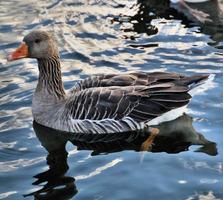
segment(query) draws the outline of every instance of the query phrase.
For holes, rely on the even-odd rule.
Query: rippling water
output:
[[[121,0],[75,1],[71,0],[39,1],[30,1],[11,0],[9,1],[0,1],[0,173],[0,199],[23,199],[23,195],[30,194],[25,199],[48,199],[52,198],[57,199],[186,199],[223,199],[222,187],[223,183],[223,149],[222,133],[223,125],[223,71],[222,64],[223,18],[222,3],[202,3],[192,7],[209,15],[204,19],[195,16],[177,4],[172,4],[167,0],[143,0],[133,1]],[[36,61],[30,59],[7,63],[6,54],[18,46],[24,36],[31,31],[39,28],[48,30],[54,33],[60,47],[63,75],[66,89],[71,88],[76,81],[95,73],[116,73],[139,70],[146,71],[169,71],[187,74],[206,73],[216,74],[214,81],[209,84],[207,90],[194,97],[189,106],[188,115],[162,127],[163,133],[170,131],[174,132],[168,140],[165,135],[156,139],[150,152],[139,152],[143,137],[132,143],[124,141],[119,141],[109,144],[83,144],[73,140],[67,144],[66,148],[69,153],[68,158],[62,142],[67,140],[69,136],[59,134],[40,126],[34,124],[37,136],[33,130],[32,122],[31,105],[32,94],[36,84],[38,73]],[[61,146],[56,153],[47,153],[53,145]],[[51,170],[47,171],[49,165]]]

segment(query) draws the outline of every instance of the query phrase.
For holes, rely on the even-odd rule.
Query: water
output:
[[[223,106],[222,30],[223,15],[215,3],[198,4],[196,8],[210,15],[203,19],[189,15],[188,10],[176,4],[170,4],[167,0],[157,1],[148,0],[142,1],[113,0],[109,1],[68,1],[26,1],[12,0],[0,2],[0,140],[0,199],[23,199],[23,195],[30,194],[26,199],[63,199],[166,199],[223,199],[222,187],[223,183],[223,154],[222,150]],[[161,136],[157,137],[152,148],[146,152],[140,152],[141,145],[145,138],[139,138],[134,142],[118,141],[108,144],[87,144],[76,141],[68,142],[65,151],[64,144],[69,137],[43,127],[35,125],[38,138],[33,130],[31,108],[32,95],[37,81],[38,72],[36,61],[31,59],[25,59],[10,63],[6,63],[6,55],[19,45],[24,35],[38,28],[44,28],[54,33],[60,47],[61,59],[63,67],[63,78],[66,89],[71,88],[76,81],[95,73],[116,73],[139,70],[146,71],[169,71],[187,74],[208,73],[216,74],[214,81],[208,85],[208,89],[197,96],[191,101],[187,115],[169,124],[164,124],[162,128],[164,135],[172,131],[171,137]],[[48,155],[51,149],[55,150]],[[219,7],[223,5],[220,1]]]

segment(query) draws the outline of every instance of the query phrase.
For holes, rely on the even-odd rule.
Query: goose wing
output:
[[[176,85],[183,85],[187,86],[193,83],[197,83],[203,80],[208,78],[208,75],[197,75],[189,77],[181,75],[182,74],[163,72],[154,72],[150,73],[146,72],[131,72],[133,73],[117,74],[100,74],[89,77],[76,83],[76,85],[71,89],[70,94],[72,95],[77,92],[88,88],[103,87],[118,86],[122,87],[129,86],[148,86],[163,83],[173,83]]]
[[[66,106],[66,110],[68,111],[70,116],[74,119],[78,119],[82,120],[85,119],[94,120],[111,119],[120,120],[126,117],[130,117],[138,122],[145,122],[157,117],[170,110],[176,108],[186,105],[189,101],[191,97],[188,93],[189,88],[186,86],[178,85],[172,82],[165,83],[161,83],[157,82],[159,83],[148,85],[136,85],[119,87],[119,86],[102,87],[98,87],[83,89],[78,91],[68,99]]]
[[[83,90],[87,88],[99,87],[120,86],[130,86],[141,85],[148,86],[152,84],[159,83],[171,82],[185,78],[185,77],[179,74],[174,73],[162,72],[154,72],[150,73],[142,72],[131,72],[133,73],[119,74],[100,74],[89,77],[76,83],[76,85],[71,89],[70,94],[75,93],[78,91]]]

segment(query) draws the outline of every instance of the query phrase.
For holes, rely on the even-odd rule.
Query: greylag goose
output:
[[[121,74],[102,74],[93,76],[78,82],[70,92],[66,93],[63,85],[61,73],[61,68],[58,49],[56,43],[51,35],[47,32],[38,30],[30,33],[23,38],[24,43],[7,58],[10,61],[23,58],[36,58],[38,62],[39,74],[38,83],[33,97],[32,106],[32,112],[35,121],[40,124],[54,129],[72,133],[95,134],[100,134],[119,133],[140,130],[144,130],[150,132],[150,121],[165,115],[165,113],[169,113],[173,110],[184,107],[188,104],[191,98],[190,93],[191,85],[195,85],[208,78],[208,75],[198,75],[189,77],[175,73],[161,72],[155,72],[151,73],[145,72],[140,72]],[[172,119],[179,117],[172,114]]]

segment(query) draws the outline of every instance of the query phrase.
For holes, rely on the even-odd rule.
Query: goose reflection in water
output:
[[[162,18],[169,20],[175,19],[176,20],[181,20],[182,24],[189,28],[194,26],[199,27],[199,31],[210,36],[210,38],[214,41],[213,44],[217,44],[223,40],[223,5],[221,1],[215,0],[210,0],[198,2],[190,0],[190,2],[179,0],[139,0],[129,9],[136,10],[136,13],[130,16],[126,15],[121,15],[113,20],[122,24],[129,23],[133,26],[130,28],[123,28],[123,32],[128,32],[145,33],[148,35],[154,35],[158,33],[158,27],[151,20]],[[125,36],[128,38],[133,39],[138,36]]]
[[[152,138],[153,145],[145,150],[144,145],[148,137],[148,133],[144,134],[141,132],[134,133],[132,132],[124,134],[126,138],[115,138],[117,134],[112,138],[103,143],[103,139],[99,140],[94,138],[89,143],[89,137],[94,137],[89,135],[81,138],[81,140],[73,140],[73,133],[60,132],[38,124],[34,120],[33,127],[37,137],[41,143],[41,144],[49,153],[46,159],[50,169],[34,176],[37,180],[32,185],[37,185],[46,182],[42,189],[24,196],[35,196],[35,199],[55,199],[60,200],[71,199],[79,191],[77,191],[74,178],[65,176],[66,173],[69,168],[67,161],[67,156],[68,154],[65,147],[67,142],[69,141],[75,145],[78,150],[92,150],[92,156],[96,155],[105,154],[127,150],[140,151],[160,152],[175,153],[179,153],[188,150],[191,145],[202,145],[195,152],[202,152],[212,156],[217,155],[216,143],[209,141],[201,134],[196,131],[192,124],[193,118],[185,114],[184,115],[172,121],[162,123],[155,127],[160,130],[156,136]]]

